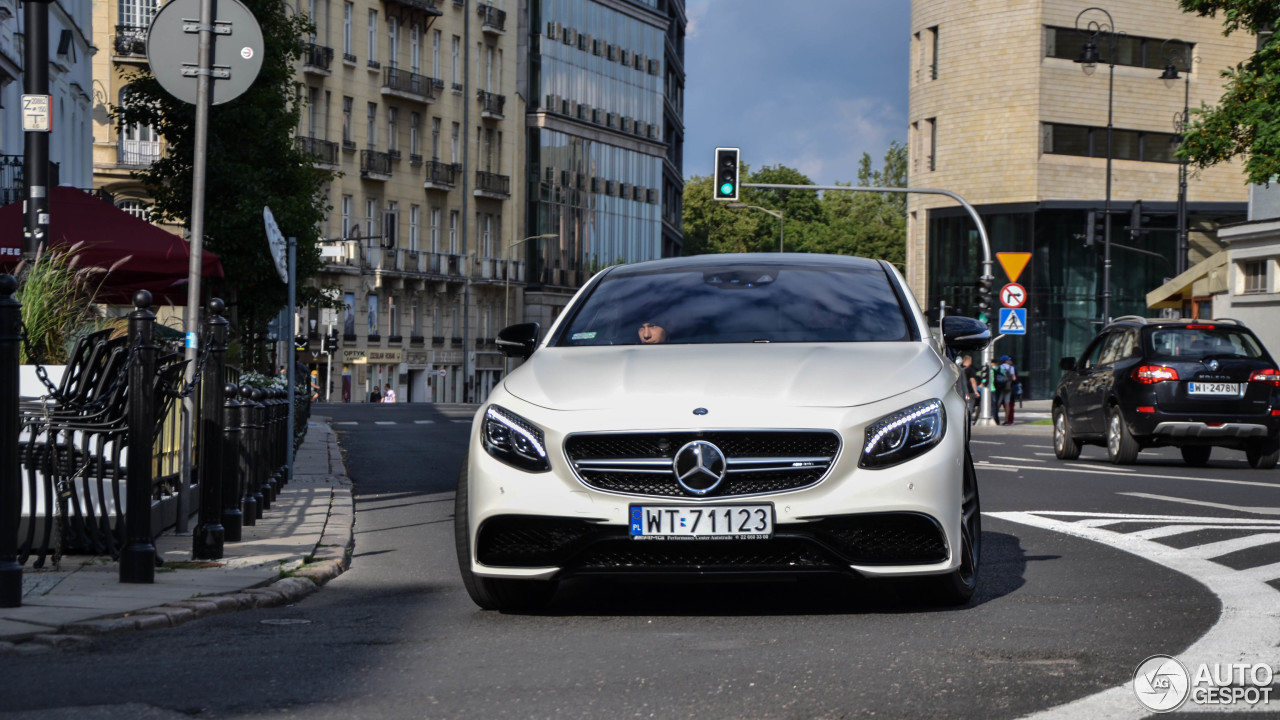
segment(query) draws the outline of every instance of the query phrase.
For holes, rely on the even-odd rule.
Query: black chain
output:
[[[58,393],[58,389],[49,379],[46,368],[41,364],[35,363],[35,373],[48,390],[48,394],[56,397]],[[28,358],[35,358],[36,354],[30,344],[28,332],[24,322],[19,320],[21,339]]]
[[[191,397],[200,385],[205,366],[211,351],[212,332],[207,329],[200,340],[201,350],[197,358],[197,363],[191,381],[185,384],[182,390],[167,390],[170,396],[177,399],[185,400]]]

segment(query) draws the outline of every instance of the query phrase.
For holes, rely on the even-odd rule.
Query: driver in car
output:
[[[667,342],[667,332],[663,326],[656,320],[649,320],[642,323],[639,328],[638,333],[641,344],[659,344]]]

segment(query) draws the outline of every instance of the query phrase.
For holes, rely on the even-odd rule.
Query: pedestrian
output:
[[[319,399],[319,392],[320,388],[318,376],[318,370],[310,370],[310,380],[311,398],[312,402],[317,402]]]
[[[962,382],[964,383],[966,407],[970,424],[975,424],[978,413],[976,412],[981,395],[978,380],[977,371],[973,366],[972,355],[964,354],[961,360],[961,366],[963,374]]]
[[[1017,381],[1016,368],[1010,356],[1004,354],[1000,359],[1000,363],[996,370],[996,384],[999,395],[998,408],[1003,408],[1005,415],[1005,425],[1012,425],[1014,416],[1014,401],[1013,396],[1014,386]]]
[[[382,403],[396,403],[396,393],[389,383],[385,385]]]

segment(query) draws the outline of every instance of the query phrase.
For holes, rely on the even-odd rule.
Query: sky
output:
[[[686,177],[710,175],[715,146],[741,147],[741,160],[754,170],[766,165],[783,165],[800,170],[817,184],[855,182],[859,162],[864,152],[871,156],[873,168],[879,169],[891,141],[906,142],[910,32],[910,2],[906,0],[687,0],[684,173]]]

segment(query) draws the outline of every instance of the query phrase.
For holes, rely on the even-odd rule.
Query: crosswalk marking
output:
[[[1280,543],[1280,533],[1260,533],[1239,538],[1235,538],[1191,547],[1183,550],[1197,557],[1215,558],[1237,551],[1270,544]]]
[[[1118,494],[1134,497],[1187,504],[1262,515],[1280,516],[1280,508],[1272,507],[1261,507],[1243,506],[1173,497],[1145,493],[1129,492],[1123,492]],[[1277,487],[1267,483],[1262,484],[1271,487]]]

